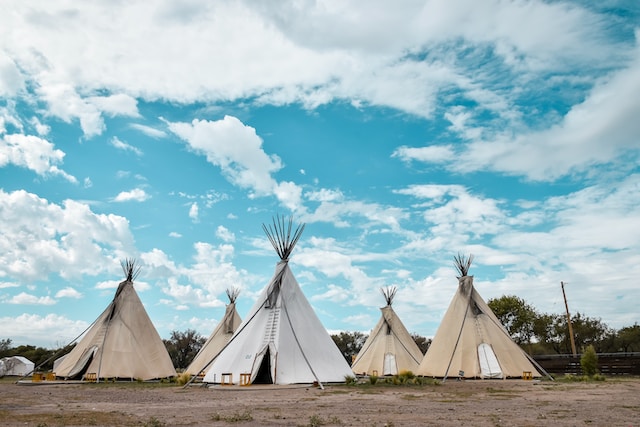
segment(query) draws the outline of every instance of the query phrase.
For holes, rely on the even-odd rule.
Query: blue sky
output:
[[[57,2],[7,1],[0,17],[0,325],[0,338],[51,347],[67,343],[89,325],[109,303],[122,276],[120,260],[134,256],[143,268],[135,286],[161,336],[190,327],[207,336],[224,313],[226,287],[239,287],[238,311],[242,317],[271,277],[278,259],[260,228],[275,215],[292,215],[307,226],[290,262],[293,271],[327,330],[369,331],[380,316],[380,286],[398,286],[395,309],[411,332],[433,336],[457,286],[452,260],[456,253],[474,253],[475,285],[485,299],[515,294],[543,313],[563,313],[560,281],[566,281],[570,308],[618,328],[639,322],[640,228],[640,12],[636,1],[444,1],[369,2],[366,10],[356,1],[207,1]]]

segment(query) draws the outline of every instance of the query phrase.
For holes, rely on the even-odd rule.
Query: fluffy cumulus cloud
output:
[[[196,119],[189,123],[178,122],[168,123],[169,129],[186,142],[190,149],[205,156],[209,162],[220,168],[222,172],[233,185],[250,190],[255,197],[274,195],[286,206],[293,209],[300,204],[301,190],[293,183],[278,183],[271,175],[280,170],[283,166],[279,157],[275,155],[268,155],[262,148],[263,141],[256,133],[255,129],[242,123],[238,118],[226,115],[223,119],[215,121],[200,120]]]
[[[115,202],[123,202],[134,201],[141,202],[145,201],[151,197],[150,195],[146,193],[144,189],[138,188],[132,190],[120,192],[114,199]]]
[[[82,298],[82,294],[79,291],[69,286],[58,291],[55,296],[57,298],[69,298],[78,299]]]
[[[35,195],[22,190],[8,193],[0,190],[0,276],[19,278],[23,281],[40,280],[45,279],[52,274],[59,274],[65,278],[77,277],[82,274],[94,275],[113,266],[112,257],[118,258],[133,247],[133,238],[126,218],[115,215],[96,214],[85,204],[71,200],[66,200],[60,205],[52,203]]]
[[[49,313],[44,315],[30,314],[25,313],[14,317],[0,316],[0,322],[4,325],[11,325],[11,332],[10,336],[13,345],[34,345],[34,342],[48,348],[58,348],[67,344],[85,330],[89,324],[85,321],[73,320],[61,315]]]
[[[41,176],[60,176],[73,183],[77,182],[76,178],[59,169],[57,165],[62,163],[65,153],[58,149],[55,149],[53,144],[44,139],[33,135],[13,134],[8,135],[2,135],[0,142],[0,167],[4,167],[8,164],[12,164],[29,169]]]
[[[139,0],[114,7],[99,2],[68,8],[52,2],[40,1],[36,12],[19,1],[9,2],[0,22],[0,53],[1,93],[15,98],[30,88],[46,106],[47,114],[68,122],[78,120],[86,137],[99,135],[105,131],[104,115],[138,117],[137,99],[185,102],[248,99],[275,105],[298,103],[313,108],[340,98],[358,104],[390,107],[423,117],[433,117],[439,101],[455,93],[458,98],[445,114],[454,133],[471,143],[454,156],[452,146],[403,147],[395,152],[398,158],[447,163],[454,170],[462,163],[467,170],[485,168],[546,180],[619,156],[636,143],[637,128],[638,96],[618,96],[637,93],[638,54],[612,35],[605,17],[572,3],[491,1],[481,6],[470,0],[409,1],[390,9],[385,2],[375,2],[364,9],[353,2],[286,2],[271,4],[193,1],[188,8],[178,8],[170,1],[152,9]],[[259,195],[273,194],[289,209],[300,207],[299,190],[294,183],[276,183],[272,175],[282,167],[278,157],[264,153],[255,131],[231,116],[217,121],[197,120],[189,124],[174,123],[169,127],[221,169],[230,181]],[[569,111],[563,121],[549,130],[532,130],[516,136],[500,133],[506,124],[519,125],[527,111],[517,105],[527,83],[539,81],[536,89],[554,91],[567,84],[566,74],[579,69],[588,85],[606,71],[604,64],[622,70],[599,81],[589,97]],[[474,114],[457,104],[463,101],[476,103],[478,115],[489,113],[498,118],[489,130],[476,127]],[[164,131],[136,123],[136,128],[153,137],[164,137]],[[500,82],[513,79],[518,90],[506,91]],[[558,153],[550,163],[543,155],[550,149]],[[91,44],[78,36],[91,29]],[[382,37],[378,29],[385,28],[395,37]],[[237,144],[226,143],[236,137]],[[600,143],[606,134],[608,143]]]
[[[55,300],[49,296],[38,296],[22,292],[8,299],[8,303],[12,304],[27,305],[52,305],[56,304],[56,300]]]

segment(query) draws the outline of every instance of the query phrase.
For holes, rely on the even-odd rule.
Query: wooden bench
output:
[[[522,376],[523,380],[532,380],[533,378],[532,372],[530,371],[523,371],[523,375]]]
[[[97,374],[95,373],[86,373],[83,378],[85,380],[83,381],[92,382],[97,382]]]

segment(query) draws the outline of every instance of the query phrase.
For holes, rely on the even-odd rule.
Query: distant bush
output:
[[[357,384],[357,380],[355,376],[346,375],[344,378],[345,380],[346,385],[355,385]]]
[[[371,385],[375,385],[377,382],[379,377],[376,375],[373,375],[369,376],[369,381]]]
[[[583,374],[591,377],[598,373],[598,357],[594,348],[593,345],[589,345],[584,351],[581,357],[580,362]]]
[[[191,378],[191,377],[190,373],[186,372],[182,372],[184,373],[179,374],[177,378],[177,383],[182,386],[183,385],[185,385]]]

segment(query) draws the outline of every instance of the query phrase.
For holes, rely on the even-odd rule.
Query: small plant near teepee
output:
[[[191,378],[191,374],[187,372],[183,372],[177,376],[177,383],[182,386],[186,384]]]
[[[594,348],[593,345],[589,345],[584,351],[581,357],[580,362],[583,374],[592,377],[598,373],[598,357]]]
[[[348,385],[356,385],[357,383],[357,379],[355,376],[347,375],[343,378],[345,379],[345,384]]]
[[[369,378],[369,382],[371,385],[375,385],[377,382],[379,377],[376,375],[370,375]]]

